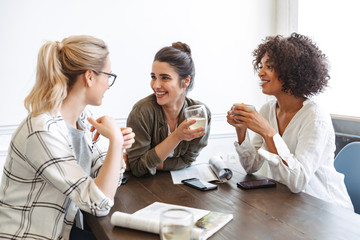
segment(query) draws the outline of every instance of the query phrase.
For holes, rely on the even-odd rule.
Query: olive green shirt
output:
[[[157,155],[154,148],[168,137],[168,126],[164,112],[161,106],[157,104],[156,97],[153,93],[137,102],[130,113],[127,120],[127,126],[132,128],[135,135],[135,142],[131,148],[127,149],[128,159],[131,171],[136,176],[141,176],[149,173],[153,175],[156,173],[156,167],[162,162]],[[196,159],[200,152],[207,144],[210,131],[211,115],[210,110],[206,107],[208,118],[208,126],[206,130],[206,134],[200,138],[196,138],[190,141],[181,141],[175,149],[172,157],[168,157],[164,162],[163,170],[165,171],[181,169],[190,166]],[[179,114],[179,124],[185,120],[184,109],[189,106],[194,105],[204,104],[186,97],[184,105]]]

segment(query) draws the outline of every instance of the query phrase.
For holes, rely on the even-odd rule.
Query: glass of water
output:
[[[184,111],[185,117],[188,121],[191,120],[196,120],[196,121],[192,126],[191,124],[190,129],[196,129],[201,127],[206,131],[208,119],[207,118],[207,113],[206,109],[204,105],[194,105],[187,107]]]
[[[187,210],[178,208],[180,209],[168,209],[161,213],[160,218],[160,234],[161,240],[190,240],[192,236],[192,232],[194,225],[193,214]]]

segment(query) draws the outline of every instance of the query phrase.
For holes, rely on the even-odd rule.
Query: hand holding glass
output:
[[[190,129],[196,129],[201,127],[206,131],[208,119],[207,118],[207,113],[206,109],[204,105],[195,105],[185,108],[184,113],[185,113],[185,117],[188,121],[192,120],[196,120],[196,121],[192,126],[191,124]]]
[[[192,235],[193,226],[194,226],[193,214],[185,209],[168,209],[161,213],[160,218],[160,234],[161,240],[190,240]]]

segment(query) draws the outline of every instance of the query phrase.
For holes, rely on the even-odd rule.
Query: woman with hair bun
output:
[[[230,109],[227,116],[228,123],[235,127],[238,141],[234,143],[242,165],[248,174],[258,171],[264,164],[265,176],[284,184],[294,193],[304,192],[321,199],[346,208],[354,210],[344,183],[344,176],[336,171],[334,167],[335,136],[330,115],[325,111],[321,107],[312,97],[325,89],[329,79],[327,58],[311,39],[293,32],[290,37],[274,36],[267,37],[253,52],[253,65],[258,74],[263,94],[274,96],[274,99],[263,105],[259,112],[244,106],[235,106]],[[256,133],[251,143],[247,132],[247,128]]]
[[[29,113],[26,119],[21,122],[12,137],[4,169],[0,190],[0,239],[95,239],[92,233],[82,229],[82,216],[80,210],[99,216],[107,215],[113,205],[115,193],[121,181],[125,167],[123,156],[123,149],[130,147],[134,140],[134,134],[130,128],[120,129],[113,118],[106,116],[94,119],[86,106],[91,105],[100,106],[105,93],[115,81],[116,75],[112,73],[108,49],[102,40],[89,36],[71,36],[59,42],[46,42],[39,50],[35,85],[25,100],[25,106]]]
[[[127,149],[128,161],[132,173],[136,176],[140,176],[148,174],[154,175],[158,169],[165,171],[180,169],[190,166],[199,154],[202,148],[206,146],[210,130],[211,114],[207,107],[208,121],[208,129],[199,128],[192,130],[189,127],[196,122],[195,120],[185,121],[184,109],[189,106],[202,104],[201,102],[191,99],[186,96],[188,91],[192,89],[194,83],[195,69],[191,55],[191,51],[188,45],[177,41],[170,46],[160,49],[156,54],[153,63],[152,68],[150,85],[154,93],[142,99],[135,104],[127,119],[127,126],[131,127],[136,135],[136,141],[131,148]]]

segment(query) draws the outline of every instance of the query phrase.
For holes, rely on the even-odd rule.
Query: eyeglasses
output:
[[[109,73],[101,71],[99,73],[105,74],[108,75],[109,87],[111,87],[114,83],[117,77],[117,75],[113,73]]]

